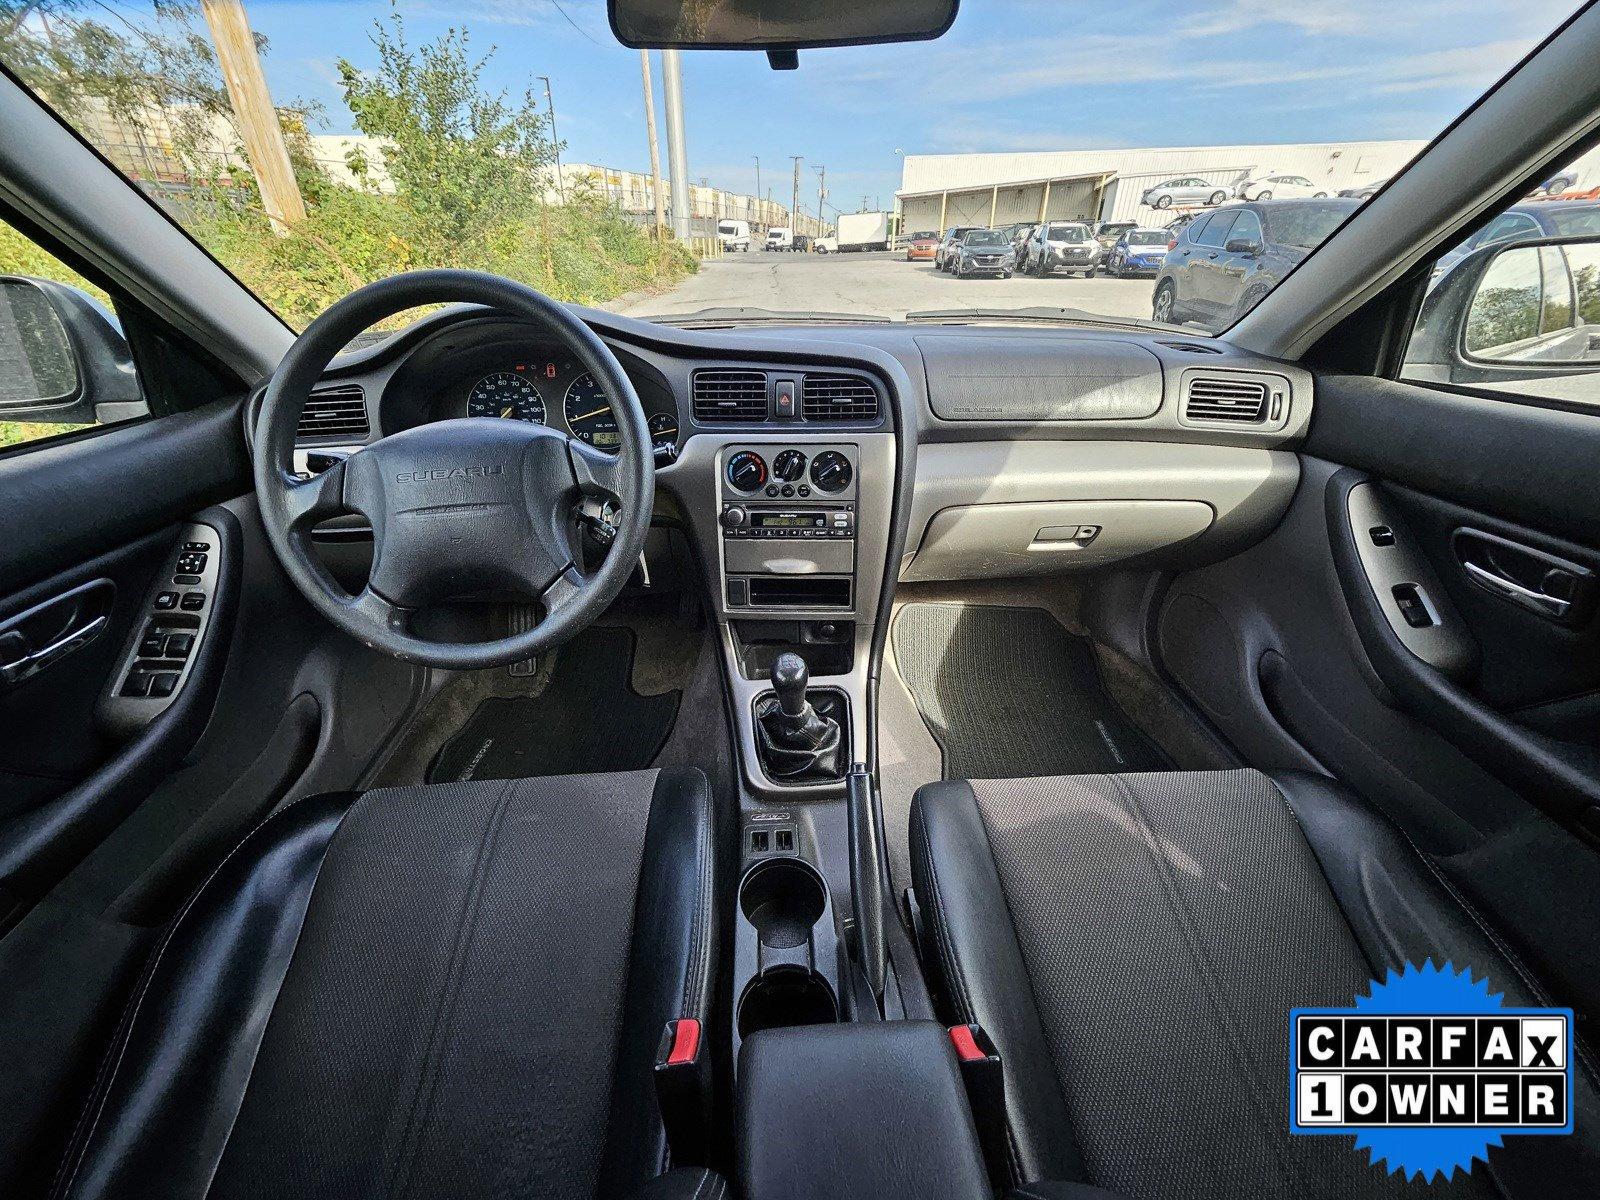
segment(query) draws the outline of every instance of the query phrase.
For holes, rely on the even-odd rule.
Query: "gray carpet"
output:
[[[1132,772],[1167,769],[1170,763],[1113,704],[1105,689],[1088,640],[1074,636],[1041,609],[941,603],[911,603],[899,610],[892,632],[896,666],[928,728],[943,750],[943,777],[973,779]]]

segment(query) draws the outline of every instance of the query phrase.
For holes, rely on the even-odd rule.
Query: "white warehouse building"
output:
[[[997,225],[1037,220],[1128,220],[1164,224],[1171,217],[1140,204],[1144,189],[1174,177],[1195,177],[1230,191],[1241,180],[1264,174],[1301,175],[1330,194],[1382,180],[1399,170],[1425,146],[1423,140],[1363,142],[919,155],[904,156],[901,188],[897,192],[905,231],[940,230],[957,225]]]

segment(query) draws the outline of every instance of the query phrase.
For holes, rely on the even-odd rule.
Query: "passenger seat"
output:
[[[940,782],[919,789],[910,815],[912,868],[926,951],[951,1023],[980,1023],[1003,1055],[1013,1181],[1080,1180],[1138,1200],[1262,1197],[1362,1197],[1420,1193],[1353,1148],[1353,1138],[1288,1135],[1288,1016],[1295,1006],[1346,1006],[1390,969],[1432,958],[1486,973],[1508,1007],[1553,1003],[1399,831],[1359,799],[1319,776],[1237,771]],[[1574,1098],[1577,1131],[1570,1137],[1515,1137],[1467,1176],[1424,1189],[1431,1196],[1591,1196],[1600,1171],[1595,1079],[1580,1060]]]

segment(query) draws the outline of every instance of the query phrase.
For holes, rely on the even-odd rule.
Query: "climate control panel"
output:
[[[854,498],[856,478],[854,448],[823,446],[779,446],[733,448],[724,457],[723,481],[725,492],[749,499],[829,501]]]

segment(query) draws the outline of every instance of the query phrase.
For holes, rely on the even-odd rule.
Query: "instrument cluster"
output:
[[[608,396],[591,373],[571,356],[559,353],[531,353],[491,364],[494,369],[479,369],[464,385],[455,410],[439,416],[485,417],[543,423],[564,431],[601,450],[615,452],[620,444],[619,427]],[[664,408],[658,399],[647,393],[642,395],[653,443],[661,456],[664,446],[676,450],[679,432],[676,407]]]

